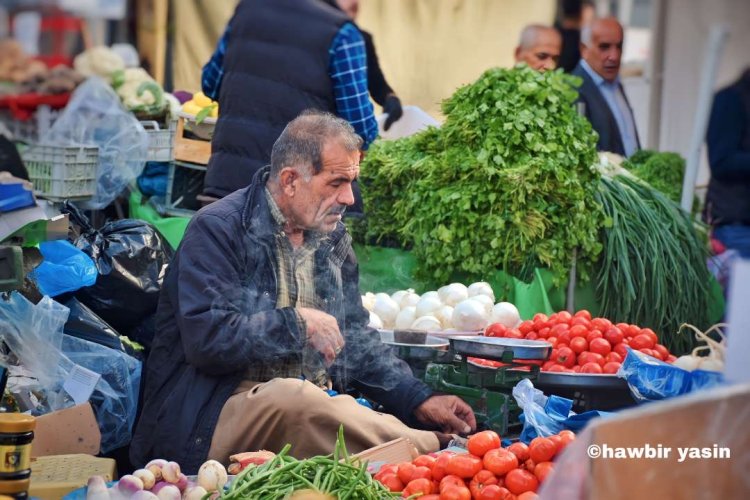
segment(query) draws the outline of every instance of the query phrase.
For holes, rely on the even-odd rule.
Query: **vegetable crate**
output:
[[[190,131],[190,124],[186,125],[184,117],[180,116],[177,123],[177,128],[174,137],[174,159],[195,164],[207,165],[211,155],[211,143],[210,139],[199,137]]]
[[[41,197],[56,201],[70,199],[83,200],[91,198],[96,192],[97,169],[99,158],[99,149],[95,146],[74,146],[34,145],[23,153],[23,159],[29,173],[29,178],[34,186],[34,192]]]
[[[205,175],[207,168],[203,165],[178,161],[170,162],[167,186],[166,205],[164,211],[167,215],[191,217],[202,205],[198,198],[202,191]]]
[[[149,139],[149,145],[147,157],[147,161],[152,162],[168,162],[174,160],[174,141],[176,129],[176,122],[173,120],[167,120],[166,124],[151,120],[140,122],[146,131]]]

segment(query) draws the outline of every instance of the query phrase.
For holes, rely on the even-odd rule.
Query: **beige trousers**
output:
[[[439,450],[439,441],[434,433],[410,428],[392,415],[378,413],[357,403],[354,398],[344,395],[332,397],[310,382],[291,378],[277,378],[265,383],[243,382],[225,404],[221,412],[212,440],[208,458],[228,464],[230,455],[247,451],[267,450],[277,452],[287,443],[293,445],[289,454],[300,459],[318,455],[326,455],[333,452],[339,426],[344,425],[345,442],[349,453],[353,454],[400,437],[405,437],[411,440],[422,454]]]

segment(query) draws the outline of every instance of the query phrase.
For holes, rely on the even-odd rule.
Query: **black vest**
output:
[[[329,49],[338,30],[348,20],[344,14],[318,0],[241,0],[229,25],[230,35],[224,61],[224,72],[219,97],[220,116],[212,139],[212,153],[205,180],[204,194],[221,197],[250,184],[255,172],[270,162],[272,146],[288,122],[296,117],[304,110],[312,108],[336,113],[332,82],[329,73]]]
[[[750,182],[730,181],[721,181],[711,177],[706,200],[706,207],[709,221],[716,225],[737,224],[750,225]],[[747,73],[742,79],[733,85],[740,94],[745,117],[745,127],[740,147],[744,151],[750,152],[750,78]]]

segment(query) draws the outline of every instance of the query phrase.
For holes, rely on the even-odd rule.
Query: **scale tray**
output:
[[[467,356],[497,360],[502,359],[504,352],[512,352],[514,359],[529,360],[543,360],[548,358],[552,350],[552,344],[542,341],[480,336],[463,336],[461,337],[452,337],[448,339],[455,353]]]

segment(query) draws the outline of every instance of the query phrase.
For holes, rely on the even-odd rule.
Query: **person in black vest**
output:
[[[373,100],[383,108],[383,112],[388,115],[382,128],[387,131],[391,125],[402,117],[403,113],[401,102],[397,95],[387,82],[380,66],[374,44],[372,35],[367,31],[360,29],[365,42],[367,58],[368,89]],[[350,19],[355,20],[359,9],[359,0],[323,0],[327,3],[341,10],[348,15]]]
[[[738,81],[717,93],[714,99],[707,132],[708,157],[711,173],[706,203],[706,220],[713,225],[713,237],[720,241],[725,247],[736,250],[744,257],[750,257],[750,66],[744,72]]]
[[[614,18],[602,18],[594,21],[582,29],[581,44],[582,58],[572,74],[581,77],[583,81],[579,91],[579,102],[583,104],[586,118],[591,122],[593,128],[598,134],[597,150],[610,152],[629,157],[640,148],[634,116],[619,78],[624,33],[621,24]]]
[[[558,66],[566,73],[570,73],[574,70],[581,58],[580,47],[580,35],[582,26],[590,23],[595,14],[593,5],[589,1],[579,0],[562,0],[560,4],[560,21],[554,24],[562,38],[562,47]]]
[[[202,89],[207,96],[219,102],[220,113],[212,141],[212,152],[204,184],[204,195],[218,199],[250,184],[254,174],[270,161],[271,148],[286,124],[306,109],[316,109],[333,113],[347,120],[363,140],[363,150],[377,137],[378,130],[367,91],[367,57],[361,33],[345,14],[319,0],[242,0],[238,5],[211,59],[203,68]]]

